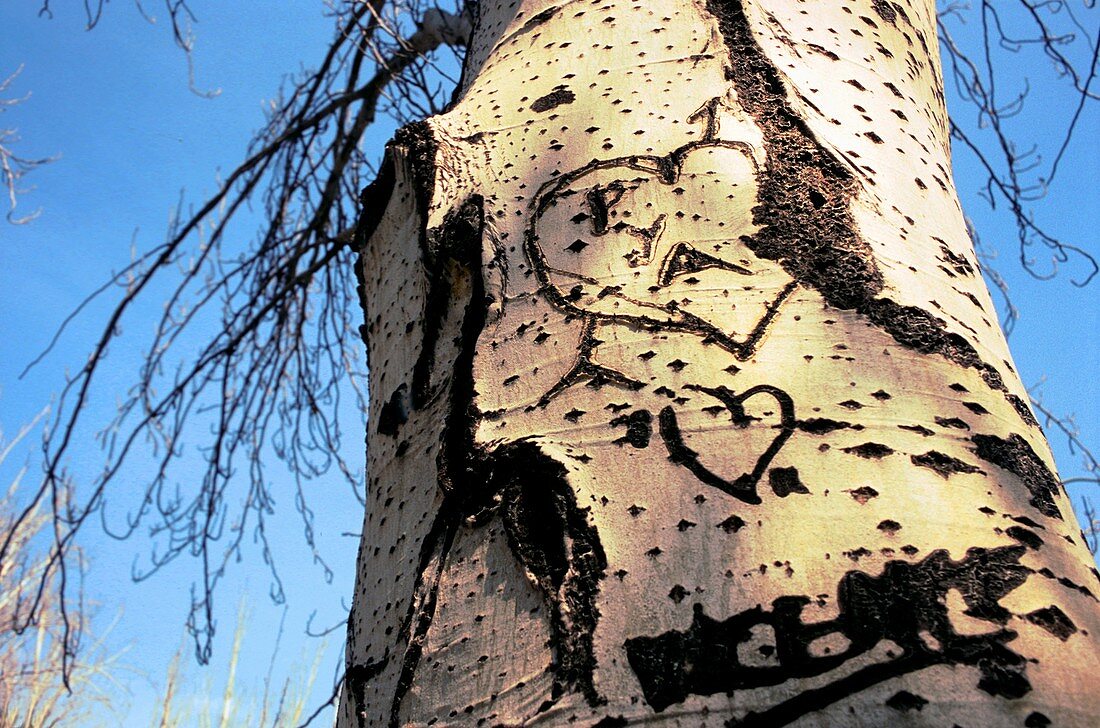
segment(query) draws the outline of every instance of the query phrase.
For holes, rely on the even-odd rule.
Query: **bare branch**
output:
[[[945,75],[951,78],[958,96],[976,112],[976,129],[972,130],[952,118],[951,137],[973,155],[986,174],[985,195],[992,207],[1004,202],[1017,227],[1018,254],[1022,267],[1038,279],[1049,279],[1056,275],[1060,266],[1076,259],[1084,263],[1085,271],[1071,279],[1076,286],[1086,286],[1100,271],[1100,266],[1091,252],[1053,236],[1036,218],[1030,206],[1045,195],[1057,176],[1059,165],[1075,135],[1087,104],[1099,100],[1094,81],[1100,71],[1100,37],[1080,20],[1071,2],[1040,0],[1016,0],[1008,5],[1019,10],[1008,23],[1005,3],[982,0],[974,10],[961,3],[950,3],[939,12],[938,29],[945,60]],[[1022,113],[1030,86],[1027,77],[1013,77],[1022,64],[1004,62],[1003,54],[1016,54],[1037,49],[1049,61],[1056,80],[1065,81],[1077,98],[1057,140],[1048,146],[1057,150],[1048,164],[1036,147],[1021,152],[1021,129],[1010,127],[1009,121]],[[965,48],[953,32],[968,20],[977,20],[981,29],[980,49]],[[1048,251],[1049,260],[1044,270],[1034,256],[1036,247]],[[1082,11],[1095,21],[1096,4],[1085,2]],[[1006,87],[1015,89],[1006,96],[1002,89]]]
[[[164,242],[136,259],[88,297],[116,293],[118,298],[88,358],[63,389],[45,445],[45,474],[16,523],[42,506],[51,510],[54,530],[50,567],[65,590],[68,558],[80,529],[97,514],[107,535],[124,539],[144,527],[154,541],[151,555],[132,575],[143,580],[183,554],[196,558],[199,570],[188,623],[200,662],[209,659],[214,633],[213,595],[222,576],[252,540],[272,575],[272,598],[282,600],[281,579],[268,543],[267,524],[276,500],[263,455],[273,452],[293,473],[293,500],[301,518],[303,539],[327,579],[332,574],[317,546],[308,483],[335,469],[362,502],[360,468],[342,459],[343,423],[365,411],[358,334],[358,300],[353,285],[356,256],[350,245],[359,190],[378,150],[362,150],[363,134],[385,113],[400,119],[406,107],[385,94],[391,87],[414,108],[438,109],[446,85],[433,70],[440,44],[465,42],[469,19],[459,12],[426,11],[417,4],[371,0],[342,2],[331,7],[336,34],[316,69],[290,79],[284,92],[270,104],[266,125],[255,135],[245,159],[195,212],[179,213]],[[170,281],[171,288],[133,388],[120,401],[116,417],[97,435],[107,457],[102,471],[72,503],[59,498],[68,448],[87,428],[83,414],[95,396],[111,343],[120,335],[131,309]],[[131,512],[119,523],[104,508],[123,494],[111,486],[138,456],[144,487],[126,501]],[[183,1],[166,2],[178,44],[188,51],[191,13]],[[262,206],[265,222],[250,243],[239,239],[237,214],[252,204]],[[202,473],[177,475],[172,466],[184,452],[198,453],[206,465]],[[0,569],[6,568],[13,530],[8,529],[0,543]],[[29,614],[40,608],[48,582],[44,575]],[[99,21],[102,4],[89,3],[89,27]],[[206,429],[202,448],[187,445]]]

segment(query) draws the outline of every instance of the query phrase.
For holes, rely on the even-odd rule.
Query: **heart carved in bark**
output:
[[[757,385],[738,394],[722,386],[715,388],[694,385],[689,388],[713,397],[723,404],[729,413],[732,430],[714,438],[714,444],[722,453],[721,460],[749,464],[741,473],[733,472],[718,473],[707,466],[697,452],[685,443],[676,412],[671,406],[664,407],[659,414],[659,429],[669,453],[670,460],[688,469],[701,481],[749,504],[759,504],[761,499],[757,491],[757,485],[773,459],[791,435],[796,425],[794,406],[791,397],[781,389],[770,385]],[[779,406],[778,420],[772,424],[762,424],[761,418],[749,416],[744,403],[753,398],[770,398]],[[738,432],[761,427],[775,430],[774,436],[766,439],[762,450],[757,437],[743,439],[757,445],[746,450],[738,447]],[[758,406],[764,403],[757,399],[754,404]]]
[[[713,139],[688,143],[663,156],[639,155],[590,162],[545,184],[535,196],[535,213],[525,238],[525,251],[543,294],[559,308],[595,324],[639,326],[652,330],[691,333],[745,361],[754,354],[772,320],[798,283],[776,261],[758,257],[746,242],[759,229],[752,212],[758,205],[758,163],[748,142]]]

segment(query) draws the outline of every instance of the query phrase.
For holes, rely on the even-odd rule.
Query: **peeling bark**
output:
[[[460,89],[450,111],[399,131],[377,182],[366,190],[358,240],[370,364],[369,501],[351,619],[340,725],[884,725],[1090,725],[1100,705],[1091,683],[1100,664],[1097,578],[996,322],[953,189],[931,1],[602,0],[480,1]]]

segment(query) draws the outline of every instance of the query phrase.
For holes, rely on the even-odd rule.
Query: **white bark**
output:
[[[370,364],[369,505],[349,637],[349,671],[339,716],[342,725],[887,725],[1089,725],[1099,710],[1097,577],[996,321],[953,190],[932,2],[659,0],[481,2],[459,99],[448,113],[403,130],[391,147],[391,166],[365,198],[364,291]]]

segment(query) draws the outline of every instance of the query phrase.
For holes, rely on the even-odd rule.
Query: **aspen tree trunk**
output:
[[[1098,578],[999,329],[952,185],[933,0],[481,0],[457,101],[448,113],[400,130],[379,178],[364,194],[362,282],[370,363],[369,500],[352,615],[339,725],[818,726],[1092,726],[1100,715]]]

